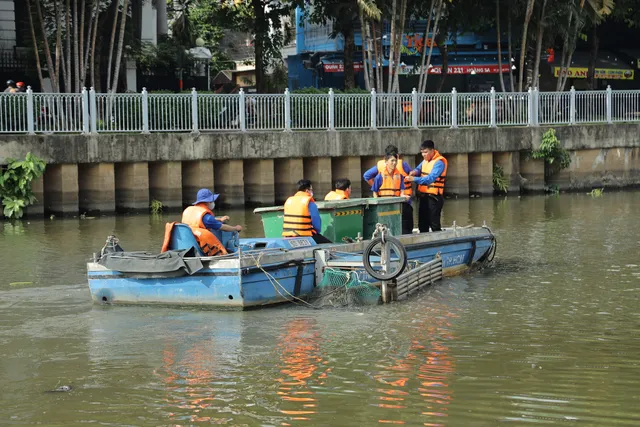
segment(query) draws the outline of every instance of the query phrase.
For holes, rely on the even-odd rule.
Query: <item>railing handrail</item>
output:
[[[640,122],[640,90],[613,90],[579,91],[549,92],[530,89],[525,92],[497,92],[493,88],[488,92],[459,93],[454,89],[449,93],[419,93],[414,90],[410,93],[338,93],[333,92],[312,94],[296,93],[248,94],[242,90],[235,94],[198,93],[195,89],[184,93],[148,93],[145,88],[141,93],[96,93],[93,88],[77,93],[34,93],[30,87],[23,93],[0,93],[0,133],[72,133],[95,134],[110,132],[149,132],[252,131],[268,131],[409,128],[458,127],[487,127],[592,124],[603,123]]]

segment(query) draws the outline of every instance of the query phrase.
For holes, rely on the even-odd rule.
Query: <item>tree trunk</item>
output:
[[[263,93],[265,90],[265,82],[264,75],[265,71],[264,60],[264,38],[268,37],[269,28],[266,22],[264,6],[263,2],[260,0],[251,0],[255,18],[255,35],[254,39],[255,61],[255,68],[256,88],[258,93]]]
[[[366,29],[365,31],[367,43],[368,62],[368,68],[370,84],[370,89],[376,88],[376,76],[374,68],[374,64],[376,60],[374,56],[373,48],[372,43],[371,28],[368,22],[365,21]],[[375,41],[372,42],[375,43]]]
[[[569,45],[569,49],[567,55],[566,64],[565,68],[567,69],[571,66],[572,56],[575,50],[577,39],[578,34],[581,29],[580,22],[583,22],[578,15],[576,16],[574,28],[571,34]],[[565,73],[560,90],[564,90],[568,77],[568,73]]]
[[[72,24],[73,28],[73,51],[74,73],[73,77],[74,83],[74,92],[79,94],[80,90],[80,64],[78,28],[78,9],[77,0],[73,0],[73,20]]]
[[[114,12],[113,23],[110,41],[107,68],[107,92],[111,92],[111,80],[112,60],[115,41],[116,32],[119,13],[119,0],[113,0],[114,8]]]
[[[444,86],[444,83],[448,74],[448,47],[445,42],[445,36],[439,33],[436,37],[436,41],[440,50],[442,57],[443,64],[442,66],[441,77],[437,87],[437,93],[441,93]]]
[[[390,40],[390,48],[388,68],[388,76],[387,91],[391,92],[393,73],[393,58],[395,55],[394,49],[395,47],[395,36],[396,16],[397,0],[393,0],[392,5],[391,25]],[[384,33],[384,26],[382,23],[381,28],[381,32]],[[382,53],[384,56],[384,46]]]
[[[539,85],[540,66],[542,47],[543,43],[544,29],[545,25],[544,23],[547,0],[543,0],[542,7],[540,13],[538,25],[538,32],[536,42],[536,48],[534,65],[533,72],[533,82],[532,86],[537,89]]]
[[[364,74],[365,86],[366,90],[371,91],[371,83],[369,79],[369,71],[368,67],[369,61],[368,57],[367,40],[365,34],[365,22],[362,8],[360,6],[358,9],[359,14],[360,26],[361,44],[362,48],[363,64],[363,70]]]
[[[375,22],[372,23],[373,39],[374,49],[374,53],[376,64],[376,91],[380,93],[383,92],[384,88],[383,76],[381,52],[381,38],[380,41],[380,49],[378,42],[378,34]]]
[[[90,55],[89,57],[91,62],[91,69],[90,74],[92,87],[97,91],[99,85],[95,78],[95,69],[96,57],[100,57],[101,54],[96,55],[96,42],[98,30],[99,18],[99,0],[96,0],[96,4],[94,22],[94,28],[92,36]]]
[[[439,30],[438,26],[442,11],[443,7],[443,0],[439,0],[436,16],[434,24],[433,33],[434,37],[430,44],[429,48],[429,52],[427,60],[427,68],[430,63],[432,56],[434,41]],[[427,88],[428,74],[429,70],[427,69],[423,79],[422,86],[420,88],[420,93],[425,93]],[[426,49],[426,45],[424,48]]]
[[[66,68],[63,67],[63,72],[65,75],[65,93],[72,93],[72,75],[71,57],[72,53],[71,42],[71,5],[70,0],[66,0],[65,23],[65,49],[64,53],[66,60]]]
[[[594,23],[593,25],[591,37],[591,46],[589,62],[588,71],[587,81],[588,89],[593,90],[596,88],[596,81],[595,74],[596,64],[599,48],[598,26]]]
[[[392,89],[389,93],[399,93],[399,77],[401,65],[401,57],[403,41],[407,7],[407,0],[402,0],[400,12],[400,19],[397,38],[397,50],[395,64],[395,73],[393,81]]]
[[[572,9],[569,13],[567,25],[564,34],[564,39],[560,66],[560,71],[558,77],[556,88],[557,93],[563,89],[566,82],[565,75],[568,73],[566,61],[568,56],[569,46],[570,30],[572,22],[573,17],[573,13]]]
[[[513,60],[512,37],[512,22],[511,5],[511,1],[508,1],[508,44],[509,68],[509,73],[510,86],[511,92],[515,92],[513,77],[513,70],[512,68],[514,64]]]
[[[352,24],[350,26],[342,29],[342,33],[344,37],[344,61],[343,65],[344,71],[344,89],[347,90],[355,88],[355,75],[353,55],[355,48],[354,32]]]
[[[431,0],[431,4],[430,6],[423,38],[423,42],[419,72],[418,92],[422,94],[423,81],[425,77],[428,72],[428,68],[425,72],[427,46],[427,42],[431,23],[431,19],[435,5],[435,0]]]
[[[94,54],[92,60],[92,83],[95,91],[99,93],[103,92],[102,87],[102,83],[99,71],[101,67],[102,56],[100,53],[96,54],[94,49]],[[99,44],[97,45],[102,45],[102,36]]]
[[[63,19],[59,7],[58,3],[56,1],[55,5],[56,21],[56,39],[55,62],[55,74],[58,80],[57,82],[58,86],[60,92],[62,92],[61,85],[63,85],[66,78],[66,74],[65,71],[62,71],[62,75],[60,69],[61,63],[64,69],[64,59],[62,49],[62,35]]]
[[[85,87],[87,80],[87,71],[89,68],[89,56],[92,52],[93,46],[92,44],[93,38],[94,18],[97,23],[98,17],[98,9],[99,1],[94,1],[96,6],[90,16],[87,30],[87,34],[84,43],[86,46],[80,51],[83,56],[81,71],[81,86]]]
[[[79,46],[78,50],[79,54],[79,72],[78,77],[79,83],[79,87],[82,88],[84,87],[84,56],[85,48],[84,50],[85,38],[85,30],[86,0],[80,0],[81,2],[80,14],[79,37]],[[91,22],[89,22],[89,30],[91,27]]]
[[[32,39],[34,47],[34,52],[36,63],[36,67],[39,81],[40,85],[40,91],[44,91],[44,80],[42,72],[41,64],[39,55],[38,46],[33,19],[32,13],[31,4],[30,0],[26,0],[28,17],[29,19],[29,26]],[[46,37],[43,38],[46,44]]]
[[[127,14],[128,10],[128,6],[129,0],[124,0],[121,23],[120,26],[119,38],[114,71],[114,76],[113,80],[111,93],[116,93],[117,91],[119,72],[120,74],[120,67],[122,56],[126,23]]]
[[[504,76],[502,68],[502,51],[501,42],[500,19],[500,0],[496,0],[496,20],[497,42],[497,50],[499,70],[499,77],[502,93],[506,92],[506,89],[504,80]]]
[[[521,51],[519,67],[519,77],[518,88],[519,92],[523,92],[523,85],[524,69],[525,59],[527,51],[526,51],[528,32],[528,28],[531,18],[533,11],[533,7],[536,0],[528,0],[523,27],[521,45]]]

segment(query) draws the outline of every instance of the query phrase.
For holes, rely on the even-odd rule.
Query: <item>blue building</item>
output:
[[[343,63],[344,40],[341,35],[332,38],[332,22],[324,25],[313,24],[305,20],[302,10],[298,8],[296,12],[296,54],[287,56],[289,89],[294,90],[307,87],[343,89],[344,81]],[[456,87],[458,91],[485,91],[499,86],[497,45],[495,31],[483,34],[469,33],[450,36],[446,41],[449,53],[448,74],[442,89],[446,91]],[[417,73],[421,59],[421,49],[427,44],[422,41],[427,21],[408,22],[402,42],[406,49],[401,57],[400,84],[400,92],[409,92],[418,85],[419,77]],[[430,65],[427,92],[434,92],[440,82],[442,69],[442,55],[439,48],[434,46]],[[355,46],[354,60],[356,75],[356,82],[361,88],[365,87],[363,67],[362,38],[357,24],[355,35]],[[390,24],[384,23],[382,42],[384,53],[384,75],[387,76],[390,45]],[[502,61],[505,84],[509,85],[512,63],[503,49]]]

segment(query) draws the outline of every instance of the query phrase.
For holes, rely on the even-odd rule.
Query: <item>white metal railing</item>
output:
[[[640,122],[640,90],[613,91],[610,87],[604,91],[592,91],[538,92],[536,88],[520,93],[499,93],[494,90],[484,93],[458,93],[454,88],[451,93],[437,94],[419,94],[415,90],[409,94],[378,94],[374,91],[362,94],[337,94],[330,90],[325,94],[292,94],[287,90],[282,94],[246,94],[242,90],[237,94],[200,94],[196,92],[176,94],[151,94],[144,90],[140,93],[124,94],[103,94],[84,89],[80,94],[33,93],[29,87],[26,93],[0,94],[0,133],[77,133],[90,134],[114,132],[123,133],[226,131],[272,131],[403,128],[529,126]]]

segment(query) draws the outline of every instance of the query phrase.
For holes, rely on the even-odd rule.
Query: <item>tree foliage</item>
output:
[[[21,218],[26,207],[37,201],[32,189],[32,182],[43,175],[46,165],[44,161],[28,152],[24,160],[7,159],[8,166],[0,173],[0,195],[4,208],[3,212],[5,217],[10,218]]]

